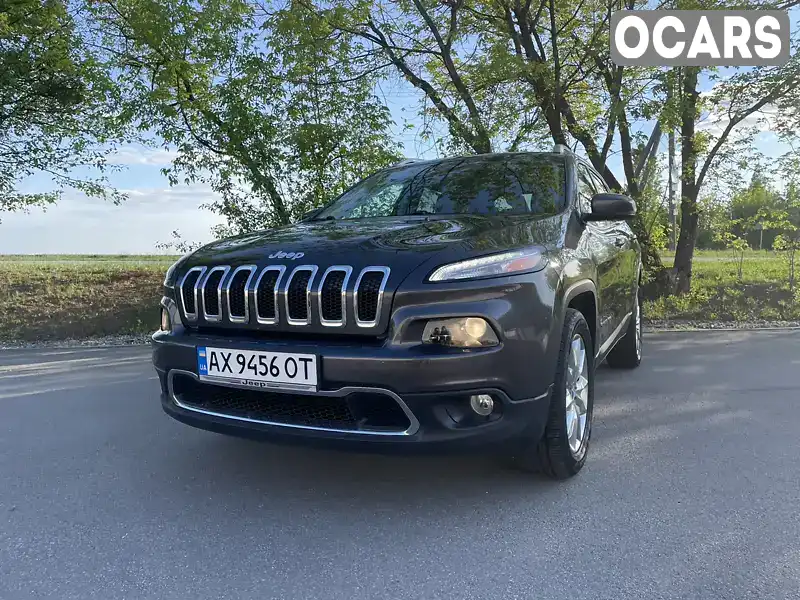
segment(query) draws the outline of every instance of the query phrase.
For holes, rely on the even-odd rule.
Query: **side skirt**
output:
[[[625,332],[633,313],[629,312],[622,320],[618,326],[601,346],[596,356],[596,360],[595,364],[599,367],[616,345],[624,336]]]

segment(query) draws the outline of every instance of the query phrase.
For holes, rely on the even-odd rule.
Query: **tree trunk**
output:
[[[698,189],[696,181],[697,149],[695,145],[695,126],[699,93],[697,86],[699,69],[695,67],[687,67],[683,72],[683,90],[681,102],[681,223],[673,270],[674,280],[674,293],[679,294],[689,293],[691,283],[693,255],[697,237],[699,216],[697,203]]]

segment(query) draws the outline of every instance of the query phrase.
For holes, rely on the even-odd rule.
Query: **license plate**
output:
[[[241,350],[207,347],[197,347],[198,372],[201,380],[252,387],[271,388],[300,389],[310,391],[317,391],[317,356],[309,354]]]

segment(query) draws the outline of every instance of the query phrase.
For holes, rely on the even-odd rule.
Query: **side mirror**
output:
[[[636,202],[631,198],[622,194],[608,193],[600,193],[594,195],[591,200],[592,212],[583,216],[587,221],[629,220],[636,215]]]
[[[312,218],[318,214],[322,209],[324,207],[321,207],[314,209],[303,214],[300,220],[301,221],[306,221]]]

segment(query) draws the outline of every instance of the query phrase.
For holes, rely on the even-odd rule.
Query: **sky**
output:
[[[118,254],[155,254],[169,252],[157,248],[157,244],[170,241],[173,230],[178,230],[184,240],[203,243],[212,241],[211,227],[223,222],[218,216],[200,207],[215,198],[215,193],[207,186],[200,184],[170,186],[160,169],[169,165],[175,154],[169,150],[127,145],[108,161],[123,166],[123,170],[109,174],[110,185],[128,194],[128,200],[117,206],[103,200],[88,198],[79,193],[67,191],[60,203],[45,210],[33,209],[28,213],[0,213],[0,254],[79,253]],[[394,132],[408,158],[432,157],[435,152],[431,143],[419,140],[413,132],[404,128],[405,122],[420,125],[416,116],[418,96],[410,84],[398,83],[380,85],[378,91],[390,108],[395,125]],[[755,141],[756,147],[767,156],[776,157],[790,150],[768,128],[768,122]],[[46,176],[33,176],[21,184],[21,192],[52,191],[53,183]],[[610,167],[624,181],[620,162],[611,160]],[[719,123],[708,121],[700,127],[713,130],[719,127]],[[666,153],[667,137],[663,136],[660,151]],[[797,26],[797,15],[793,15],[793,29]]]

